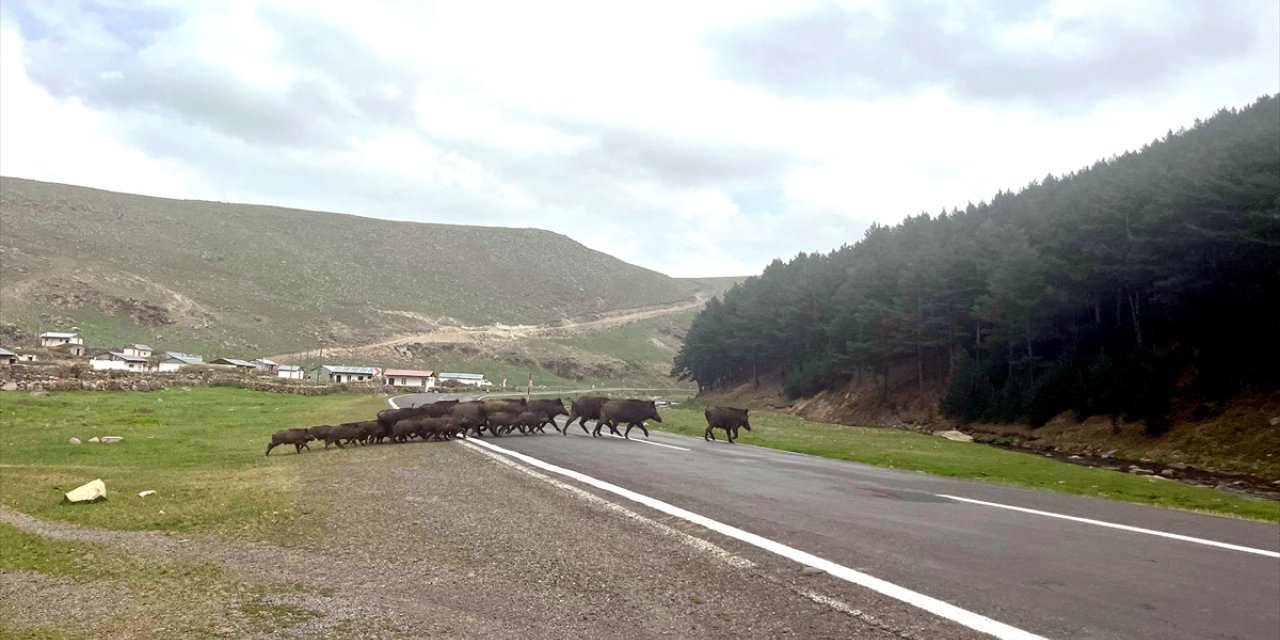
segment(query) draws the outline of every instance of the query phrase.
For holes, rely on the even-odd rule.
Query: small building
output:
[[[485,378],[483,374],[461,373],[450,373],[442,372],[437,375],[440,384],[444,384],[451,381],[456,384],[471,386],[479,388],[489,387],[493,384]]]
[[[17,358],[19,362],[35,362],[39,361],[38,355],[34,353],[18,353]]]
[[[45,347],[56,347],[68,344],[79,345],[83,345],[83,338],[79,332],[51,332],[40,333],[40,346]]]
[[[305,378],[305,373],[302,367],[297,365],[279,365],[276,370],[276,375],[281,378],[301,380]]]
[[[0,348],[0,364],[7,364],[11,365],[16,363],[18,359],[17,354],[4,348]]]
[[[413,387],[425,390],[434,389],[436,385],[436,380],[432,371],[403,369],[385,369],[382,375],[386,384],[397,387]]]
[[[107,352],[96,355],[90,359],[91,367],[95,370],[121,370],[135,372],[146,372],[149,367],[147,359],[118,352]]]
[[[252,362],[231,358],[217,358],[207,363],[211,366],[215,366],[227,368],[233,368],[237,370],[252,370],[257,368]]]
[[[174,372],[188,366],[201,366],[205,364],[202,357],[174,352],[169,352],[159,361],[157,369],[161,372]]]
[[[380,373],[378,368],[337,365],[323,365],[317,372],[317,380],[334,384],[370,382]]]
[[[272,360],[264,358],[259,358],[250,362],[257,368],[266,372],[271,373],[276,372],[280,365]]]
[[[125,354],[145,358],[149,358],[152,356],[153,352],[152,348],[146,345],[140,344],[131,344],[124,347],[121,352]]]

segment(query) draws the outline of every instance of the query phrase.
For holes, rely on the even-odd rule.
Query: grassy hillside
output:
[[[80,326],[90,344],[106,346],[137,340],[160,347],[206,353],[275,354],[336,345],[354,345],[456,325],[555,323],[567,317],[678,302],[723,287],[720,281],[679,280],[626,263],[550,231],[399,222],[273,207],[162,199],[12,178],[0,178],[0,291],[3,320],[29,332],[68,322]]]

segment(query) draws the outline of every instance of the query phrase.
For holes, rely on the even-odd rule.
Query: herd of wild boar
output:
[[[266,451],[268,456],[275,446],[292,444],[299,453],[313,441],[323,441],[326,449],[332,444],[341,448],[349,444],[369,444],[387,441],[401,443],[416,438],[423,440],[440,440],[481,435],[501,436],[517,430],[522,434],[543,433],[548,424],[564,435],[575,422],[594,437],[600,436],[603,427],[608,427],[611,434],[629,438],[630,429],[637,427],[648,437],[645,421],[662,422],[654,401],[586,396],[572,402],[568,409],[560,399],[547,400],[505,399],[463,401],[447,400],[407,408],[387,409],[379,412],[374,420],[282,430],[274,433]],[[718,407],[707,410],[707,438],[714,439],[712,428],[723,428],[730,443],[735,438],[739,427],[750,429],[745,410]],[[563,430],[554,420],[561,415],[569,416]],[[588,430],[586,422],[595,421],[594,430]],[[627,427],[621,434],[617,429],[624,423]]]

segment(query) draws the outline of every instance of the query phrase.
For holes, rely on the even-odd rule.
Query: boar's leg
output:
[[[274,443],[269,444],[266,450],[266,451],[265,455],[269,455],[270,451],[276,446],[280,443],[278,443],[272,442]]]
[[[704,440],[709,441],[715,441],[714,432],[714,428],[712,425],[708,425],[704,433]]]

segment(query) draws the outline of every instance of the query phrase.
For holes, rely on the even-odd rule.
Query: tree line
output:
[[[1272,95],[1241,109],[1224,109],[1186,130],[1172,131],[1143,147],[1058,178],[1051,175],[1016,192],[999,192],[990,201],[934,215],[920,214],[893,226],[872,225],[861,240],[828,253],[801,253],[788,262],[778,261],[709,303],[693,322],[672,374],[709,389],[735,385],[766,373],[781,376],[786,394],[793,399],[869,378],[886,401],[906,368],[921,392],[930,381],[947,380],[942,409],[955,419],[1043,423],[1061,411],[1143,420],[1154,433],[1167,428],[1178,397],[1202,413],[1215,411],[1235,393],[1274,388],[1280,379],[1280,249],[1280,95]]]

